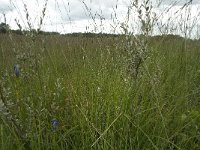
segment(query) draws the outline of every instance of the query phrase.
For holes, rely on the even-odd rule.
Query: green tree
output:
[[[0,33],[6,33],[10,30],[10,26],[9,25],[5,23],[1,23],[0,26]]]

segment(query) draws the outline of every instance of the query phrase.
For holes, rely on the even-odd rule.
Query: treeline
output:
[[[20,35],[31,35],[29,34],[36,35],[59,35],[69,37],[86,37],[90,38],[99,37],[121,37],[126,36],[128,35],[120,34],[116,34],[100,33],[93,33],[89,32],[81,33],[82,32],[74,33],[61,34],[58,32],[51,32],[39,30],[34,29],[30,30],[12,30],[8,24],[4,23],[0,23],[0,34],[8,34],[8,33]],[[184,38],[178,35],[168,34],[164,35],[160,35],[154,36],[152,38],[156,40],[161,39],[178,39],[182,39]],[[142,36],[140,35],[135,35],[138,36]]]
[[[84,33],[78,32],[80,33],[72,33],[64,34],[64,36],[77,37],[92,37],[90,38],[97,37],[116,37],[121,36],[119,34],[115,34],[101,33],[94,33],[88,32]]]
[[[61,34],[58,32],[51,32],[39,30],[34,29],[30,30],[19,30],[21,29],[16,30],[12,30],[8,24],[4,23],[0,23],[0,34],[6,34],[10,33],[20,35],[34,34],[41,35],[61,35],[73,37],[92,37],[90,38],[95,37],[116,37],[120,35],[115,34],[99,33],[93,33],[89,32],[83,33],[79,32],[77,33],[73,33]]]
[[[9,30],[7,31],[3,30],[5,31],[0,30],[0,34],[6,34],[10,33],[20,35],[36,34],[39,35],[58,35],[70,37],[87,37],[91,38],[96,37],[116,37],[120,36],[116,34],[98,33],[93,33],[89,32],[83,33],[80,32],[76,33],[71,33],[61,34],[58,32],[52,32],[44,31],[30,30],[32,31],[24,30]]]

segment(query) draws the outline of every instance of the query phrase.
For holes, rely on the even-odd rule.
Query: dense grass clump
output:
[[[32,37],[21,35],[14,35],[0,34],[0,78],[1,89],[0,106],[1,117],[0,130],[0,149],[139,149],[200,149],[200,49],[199,51],[200,41],[196,40],[189,40],[176,36],[166,36],[148,37],[148,48],[149,52],[145,60],[138,69],[137,77],[133,77],[126,68],[126,56],[125,51],[127,47],[123,36],[86,37],[57,35],[40,35]],[[14,64],[18,64],[20,69],[20,74],[17,78],[13,69]],[[55,120],[58,122],[52,124]]]

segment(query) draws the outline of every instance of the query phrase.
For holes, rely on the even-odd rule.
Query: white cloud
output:
[[[116,26],[118,28],[118,32],[120,32],[119,29],[120,24],[125,20],[127,14],[128,6],[130,6],[131,0],[83,0],[48,0],[45,18],[44,17],[43,23],[42,30],[55,31],[63,33],[68,32],[81,32],[88,31],[94,31],[98,32],[102,31],[107,32],[113,31]],[[4,21],[2,13],[6,13],[7,23],[9,23],[12,28],[16,29],[18,28],[16,24],[15,19],[19,20],[19,22],[24,28],[28,28],[27,22],[29,22],[32,24],[33,28],[38,28],[39,23],[46,0],[0,0],[0,21],[3,22]],[[173,23],[178,24],[178,20],[180,20],[184,15],[184,9],[182,12],[176,13],[182,7],[185,2],[189,2],[189,0],[152,0],[153,7],[153,11],[160,17],[158,23],[166,24],[170,17],[171,19],[171,24]],[[199,17],[198,14],[199,10],[200,2],[199,0],[193,0],[190,9],[190,18],[194,19]],[[134,30],[137,30],[137,26],[136,21],[137,15],[135,11],[132,11],[130,24]],[[29,16],[29,20],[27,21],[26,17],[26,13],[24,4],[26,4]],[[174,6],[169,10],[170,5]],[[188,24],[189,24],[193,21],[191,20]],[[159,6],[157,4],[161,2]]]
[[[158,0],[156,1],[161,3],[161,5],[172,5],[172,4],[177,6],[180,5],[178,6],[182,5],[181,6],[185,4],[185,3],[189,3],[190,2],[192,4],[200,4],[200,1],[198,0]]]
[[[0,0],[0,13],[6,13],[13,10],[13,8],[10,4],[8,0]]]
[[[123,4],[128,3],[121,0],[118,1],[116,0],[109,1],[105,0],[83,0],[85,1],[79,0],[49,0],[47,6],[43,29],[50,30],[51,25],[53,30],[59,26],[66,26],[72,25],[72,27],[75,32],[75,26],[79,32],[80,28],[85,29],[83,26],[89,26],[93,21],[98,22],[99,19],[106,20],[110,20],[116,5],[118,5],[118,9],[120,13],[119,15],[123,14],[122,11]],[[27,22],[30,22],[32,24],[33,28],[37,28],[44,8],[45,0],[31,0],[33,1],[27,0],[11,0],[11,4],[8,1],[0,0],[1,5],[0,10],[6,12],[6,16],[10,22],[8,22],[12,28],[17,28],[16,24],[14,20],[17,19],[24,28],[28,28]],[[9,7],[13,8],[12,12],[4,11]],[[26,15],[29,14],[29,18],[27,21]],[[1,16],[0,21],[4,21]],[[27,7],[27,12],[25,11]]]

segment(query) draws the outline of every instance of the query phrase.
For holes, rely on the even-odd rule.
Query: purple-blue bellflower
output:
[[[14,64],[14,72],[17,78],[18,77],[20,76],[20,72],[19,65],[18,64]]]
[[[54,133],[59,125],[59,120],[55,118],[51,120],[51,121],[52,126]]]

